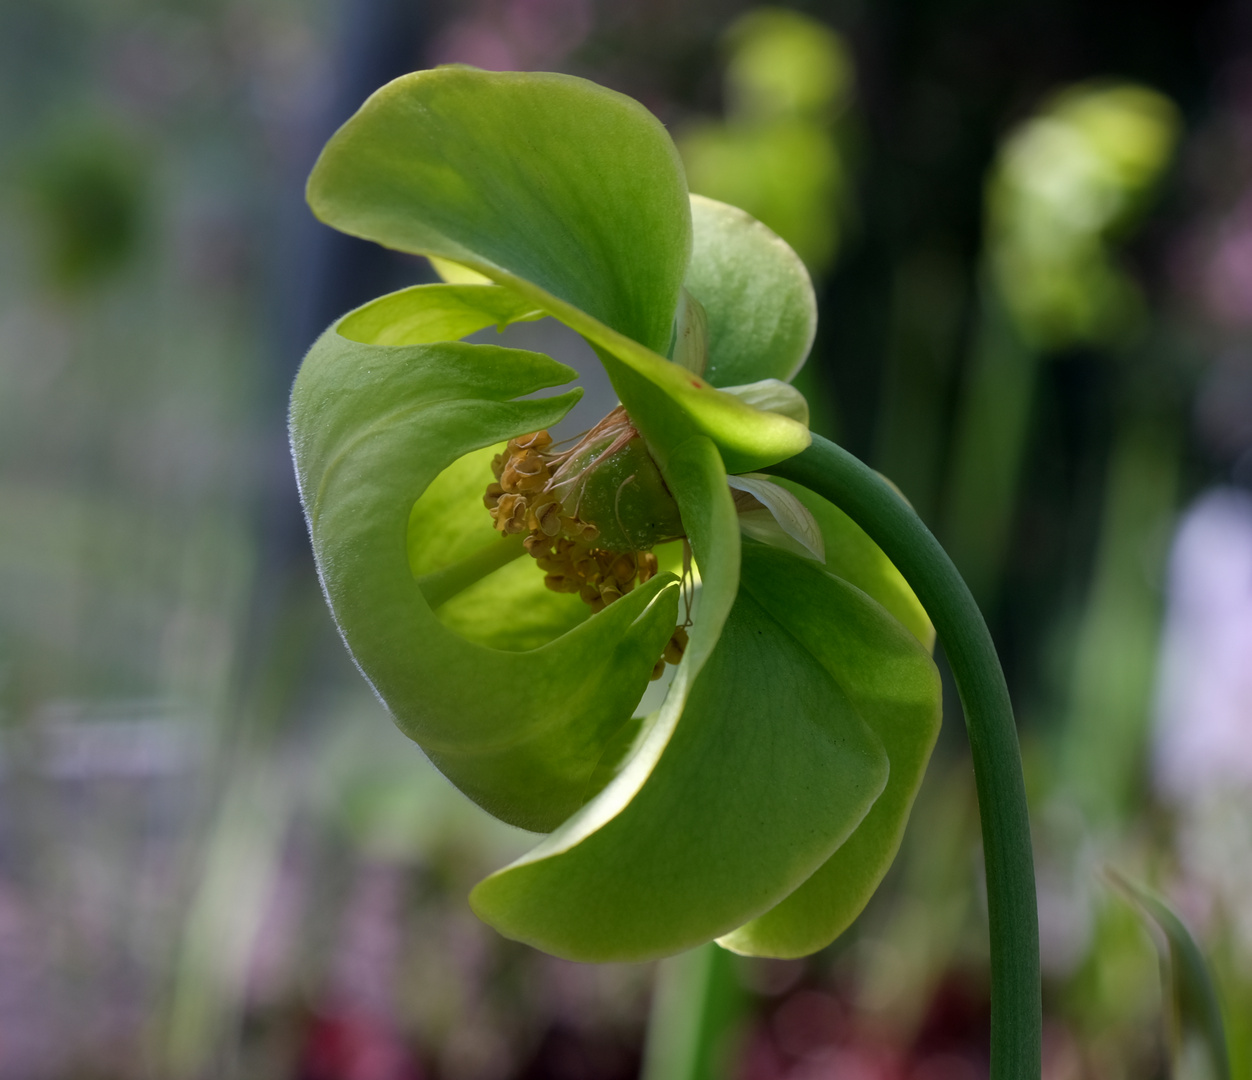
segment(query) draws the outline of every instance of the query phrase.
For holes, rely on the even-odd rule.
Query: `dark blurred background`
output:
[[[285,397],[303,351],[329,320],[373,295],[430,277],[427,265],[329,232],[304,209],[301,184],[322,142],[373,89],[400,73],[441,62],[574,72],[637,97],[664,120],[685,154],[692,189],[745,206],[789,240],[811,266],[821,301],[821,334],[801,382],[820,429],[891,477],[953,554],[993,626],[1017,707],[1036,834],[1045,984],[1045,1076],[1052,1080],[1170,1076],[1166,1015],[1153,937],[1103,875],[1110,866],[1167,894],[1208,954],[1224,1002],[1236,1077],[1252,1075],[1252,441],[1252,9],[1247,4],[1053,0],[843,0],[764,9],[728,0],[234,0],[0,0],[0,1080],[238,1077],[351,1080],[679,1080],[645,1043],[655,967],[561,963],[496,937],[467,911],[470,884],[531,842],[470,807],[393,728],[345,656],[317,589],[286,451]],[[750,962],[714,953],[706,1075],[749,1080],[969,1080],[986,1075],[986,952],[976,808],[956,699],[896,867],[856,927],[809,961]],[[669,993],[682,984],[681,962],[660,974]]]

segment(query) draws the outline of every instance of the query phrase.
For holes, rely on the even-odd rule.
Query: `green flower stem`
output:
[[[669,958],[659,963],[645,1050],[642,1080],[714,1080],[729,1075],[729,1058],[749,999],[735,976],[733,954],[711,943]]]
[[[767,471],[797,482],[839,506],[883,549],[911,586],[934,623],[956,682],[965,713],[979,803],[988,896],[991,975],[991,1080],[1037,1080],[1041,1073],[1041,998],[1036,891],[1026,798],[1011,702],[990,634],[970,591],[941,546],[901,496],[875,472],[837,445],[815,435],[810,448]]]

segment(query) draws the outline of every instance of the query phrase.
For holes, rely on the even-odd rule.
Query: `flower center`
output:
[[[494,479],[483,498],[498,531],[505,535],[525,534],[524,547],[545,574],[545,586],[558,593],[577,593],[595,614],[656,574],[659,564],[651,549],[655,544],[684,537],[679,511],[656,466],[624,410],[619,406],[566,450],[557,450],[546,429],[514,438],[492,462]],[[686,625],[679,625],[653,670],[652,678],[659,678],[667,663],[678,664],[687,644]]]

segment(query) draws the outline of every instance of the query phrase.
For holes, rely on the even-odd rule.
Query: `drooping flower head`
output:
[[[688,194],[681,165],[665,129],[637,102],[574,77],[446,67],[406,76],[379,90],[326,146],[309,182],[309,201],[319,218],[344,231],[436,260],[446,283],[402,289],[341,318],[312,347],[294,387],[290,431],[321,582],[348,648],[400,727],[463,792],[501,820],[547,834],[528,855],[482,881],[470,895],[474,911],[505,934],[559,955],[582,960],[640,959],[670,954],[714,938],[741,952],[794,957],[824,946],[856,917],[892,860],[939,725],[939,699],[929,622],[894,567],[838,508],[801,488],[755,474],[808,445],[804,400],[787,384],[809,352],[817,316],[805,268],[780,239],[737,209]],[[535,398],[576,374],[543,354],[459,340],[480,328],[552,315],[593,345],[622,405],[574,447],[553,447],[546,433],[578,401],[580,389]],[[701,586],[691,619],[680,575],[662,570],[649,546],[673,538],[689,546]],[[642,694],[663,658],[677,663],[663,706],[650,716],[635,715]]]

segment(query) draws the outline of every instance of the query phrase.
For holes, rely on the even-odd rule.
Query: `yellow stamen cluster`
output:
[[[613,551],[595,546],[600,530],[567,511],[552,489],[554,455],[545,453],[553,442],[545,429],[510,440],[504,453],[496,455],[491,466],[496,481],[488,486],[483,500],[499,532],[505,535],[525,533],[524,547],[545,573],[545,587],[560,593],[577,593],[595,614],[655,575],[659,566],[653,552]],[[687,631],[677,627],[652,673],[653,680],[661,675],[666,663],[678,664],[687,645]]]

